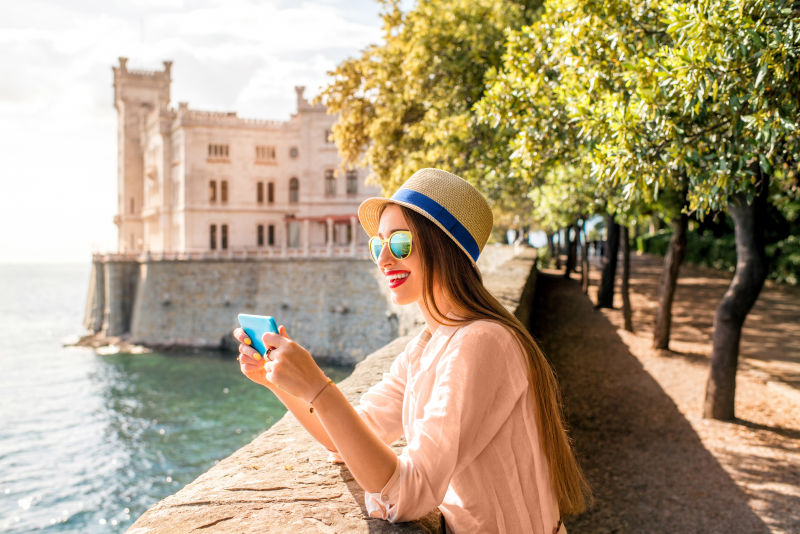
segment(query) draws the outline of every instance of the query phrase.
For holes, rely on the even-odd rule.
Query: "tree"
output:
[[[525,196],[526,191],[506,181],[505,169],[509,154],[506,133],[503,128],[491,128],[474,120],[473,105],[482,98],[485,86],[484,77],[487,70],[501,63],[505,40],[505,28],[530,23],[537,15],[542,0],[431,0],[419,2],[407,13],[402,13],[399,0],[384,0],[383,16],[384,43],[370,46],[360,56],[346,60],[331,73],[332,81],[320,95],[330,112],[340,114],[334,129],[334,137],[345,165],[360,164],[370,167],[372,180],[389,190],[396,188],[416,170],[425,166],[443,167],[478,185],[492,200],[511,199]]]
[[[712,354],[704,415],[722,419],[732,419],[736,363],[742,323],[760,290],[766,273],[762,241],[758,240],[770,184],[773,195],[797,195],[798,127],[800,80],[800,6],[789,0],[707,0],[695,3],[599,0],[551,0],[537,24],[510,33],[503,69],[489,76],[493,84],[480,107],[484,116],[506,124],[513,130],[514,158],[540,160],[539,166],[569,158],[572,165],[589,165],[598,191],[625,211],[637,203],[658,203],[665,189],[686,190],[686,210],[700,216],[727,209],[736,226],[737,269],[732,282],[715,315]]]
[[[676,195],[666,195],[666,204],[670,205],[669,196],[675,197],[677,205],[670,210],[666,210],[666,215],[672,218],[673,231],[664,261],[664,267],[661,274],[659,286],[659,300],[654,324],[653,339],[653,348],[668,350],[671,331],[672,314],[671,312],[679,271],[685,255],[687,243],[688,215],[685,211],[686,203],[687,188],[685,184],[682,190]]]

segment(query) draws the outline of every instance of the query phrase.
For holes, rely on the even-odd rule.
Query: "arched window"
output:
[[[299,203],[299,180],[295,177],[291,177],[289,184],[289,203]]]

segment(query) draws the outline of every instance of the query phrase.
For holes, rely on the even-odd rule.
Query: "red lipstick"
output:
[[[396,288],[403,284],[407,279],[411,272],[408,271],[396,270],[388,271],[385,274],[388,280],[389,286],[392,289]]]

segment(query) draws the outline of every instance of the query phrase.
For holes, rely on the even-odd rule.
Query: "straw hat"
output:
[[[390,198],[374,197],[364,200],[357,211],[361,225],[370,237],[378,233],[380,214],[384,206],[390,203],[400,205],[413,210],[428,218],[446,233],[475,264],[491,232],[493,221],[492,212],[485,198],[473,186],[463,179],[451,173],[439,169],[425,168],[414,173]]]

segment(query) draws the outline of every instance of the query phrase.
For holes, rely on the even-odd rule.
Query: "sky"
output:
[[[116,229],[112,221],[116,209],[117,149],[112,67],[118,65],[118,57],[128,57],[128,69],[163,70],[163,60],[173,60],[171,106],[186,100],[192,109],[238,112],[239,116],[283,120],[295,111],[295,85],[306,85],[306,97],[313,98],[327,82],[327,72],[368,45],[381,41],[379,7],[376,0],[249,1],[245,0],[96,0],[46,1],[5,2],[0,20],[0,239],[0,263],[89,262],[93,251],[116,251]]]

